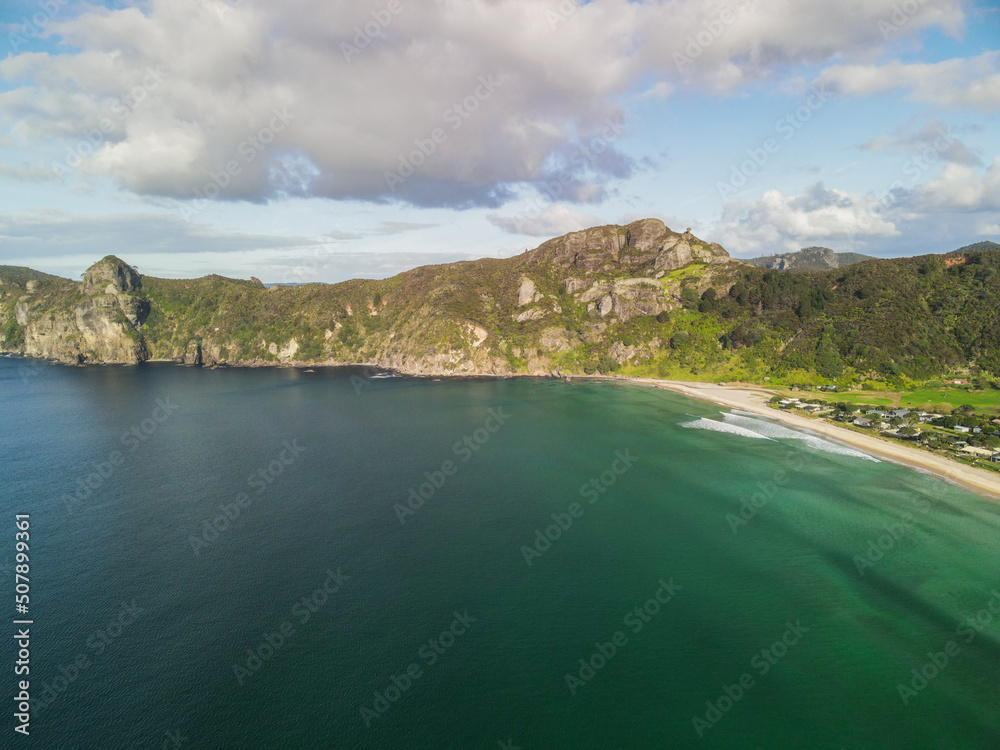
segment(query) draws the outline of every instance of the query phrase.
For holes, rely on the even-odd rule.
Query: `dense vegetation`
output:
[[[191,280],[144,279],[137,295],[149,303],[149,313],[140,331],[151,358],[185,357],[195,346],[205,351],[207,363],[356,362],[395,366],[434,359],[442,368],[486,372],[610,372],[678,378],[848,385],[905,390],[933,378],[958,375],[1000,377],[1000,250],[985,245],[948,254],[863,262],[829,271],[787,273],[730,261],[713,264],[698,261],[656,276],[623,260],[584,272],[558,264],[535,251],[507,260],[490,259],[425,267],[383,280],[266,288],[261,283],[213,276]],[[79,285],[25,269],[0,268],[0,343],[6,350],[22,350],[26,330],[15,321],[14,308],[32,279],[50,307],[72,304],[80,298]],[[567,292],[565,281],[582,276],[584,290],[640,277],[658,291],[660,313],[600,314],[593,302]],[[530,277],[538,290],[537,316],[519,320],[528,308],[517,303],[519,284]]]

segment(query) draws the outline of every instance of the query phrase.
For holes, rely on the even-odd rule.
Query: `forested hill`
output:
[[[388,279],[266,288],[258,282],[213,276],[182,281],[141,276],[113,255],[92,266],[81,283],[24,270],[0,266],[0,350],[72,362],[140,362],[154,359],[206,365],[369,364],[421,374],[562,374],[616,371],[665,377],[782,382],[833,382],[886,381],[896,385],[949,374],[1000,373],[1000,247],[986,242],[946,254],[860,262],[843,268],[795,273],[755,267],[732,259],[721,246],[668,228],[655,219],[598,228],[559,237],[516,257],[422,267]]]
[[[857,253],[837,253],[826,247],[809,247],[796,252],[760,257],[747,260],[749,264],[768,269],[796,271],[814,271],[841,268],[873,258],[868,256]]]

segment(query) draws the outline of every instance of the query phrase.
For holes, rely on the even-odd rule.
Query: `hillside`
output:
[[[1000,250],[1000,244],[990,241],[983,241],[962,247],[952,252],[955,254],[961,254],[969,252],[992,251],[996,251]]]
[[[48,274],[25,267],[15,266],[0,265],[0,280],[5,279],[11,283],[24,287],[30,281],[43,281],[62,280],[60,277]]]
[[[797,271],[818,271],[842,268],[874,258],[856,253],[837,253],[826,247],[809,247],[796,252],[755,258],[746,260],[748,264],[767,269]]]
[[[626,225],[599,227],[553,239],[517,257],[421,267],[388,279],[266,288],[258,282],[213,276],[182,281],[141,276],[113,255],[89,268],[82,283],[51,277],[29,279],[0,268],[0,349],[76,363],[166,360],[205,365],[370,364],[416,374],[561,374],[617,371],[663,377],[783,382],[884,382],[899,385],[952,372],[1000,374],[1000,249],[867,262],[825,271],[790,274],[734,261],[721,246],[671,230],[655,219]]]

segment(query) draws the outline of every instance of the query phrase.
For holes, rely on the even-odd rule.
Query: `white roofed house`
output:
[[[979,447],[966,445],[966,446],[960,449],[962,453],[979,457],[992,457],[994,452],[991,450]]]

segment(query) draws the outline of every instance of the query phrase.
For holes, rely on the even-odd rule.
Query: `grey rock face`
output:
[[[84,291],[89,294],[99,293],[110,294],[138,291],[141,287],[141,280],[138,271],[114,256],[108,256],[90,267],[84,274],[83,285]]]
[[[659,219],[644,219],[625,226],[603,226],[568,234],[545,243],[532,252],[532,260],[539,262],[551,262],[566,268],[589,272],[605,269],[629,268],[631,272],[646,266],[650,275],[660,271],[674,270],[694,261],[709,263],[728,262],[731,258],[721,246],[702,241],[689,232],[680,234],[668,228]],[[569,293],[572,285],[577,292],[581,281],[571,277],[564,282]]]

